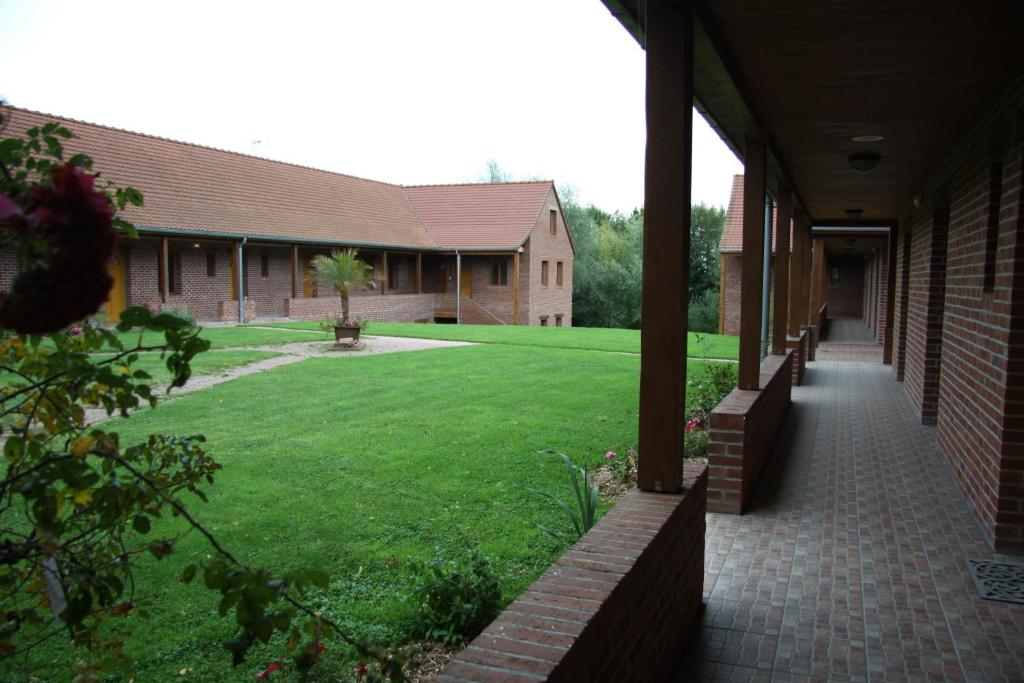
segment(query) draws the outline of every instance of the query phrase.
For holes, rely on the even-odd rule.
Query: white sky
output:
[[[176,0],[171,2],[0,0],[0,96],[16,106],[400,184],[479,181],[490,157],[515,176],[551,178],[576,189],[579,200],[610,210],[628,211],[642,203],[644,141],[644,53],[598,0],[437,0],[241,2]],[[741,172],[740,163],[695,113],[693,201],[726,206],[733,173]]]

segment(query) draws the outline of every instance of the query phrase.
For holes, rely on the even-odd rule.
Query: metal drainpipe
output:
[[[457,281],[456,285],[457,289],[457,306],[456,310],[457,316],[456,324],[461,324],[461,255],[458,250],[456,250],[457,270]]]
[[[238,321],[240,324],[245,322],[244,317],[244,292],[243,287],[244,281],[243,277],[244,267],[244,246],[248,240],[244,236],[238,246],[238,267],[236,275],[237,279],[238,303]]]
[[[772,211],[773,203],[770,195],[766,193],[765,200],[763,266],[762,299],[761,336],[761,359],[763,360],[767,355],[768,350],[770,303],[772,234],[773,215]]]

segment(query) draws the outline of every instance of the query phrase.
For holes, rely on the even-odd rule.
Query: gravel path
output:
[[[161,402],[215,386],[238,378],[263,372],[279,367],[303,361],[309,358],[324,357],[347,359],[369,355],[475,345],[470,342],[380,336],[364,336],[358,349],[339,347],[330,341],[302,342],[279,345],[269,345],[237,347],[239,349],[275,352],[281,355],[228,369],[222,372],[195,376],[183,387],[166,394],[161,388],[154,393],[159,394]],[[98,409],[86,410],[86,424],[93,424],[108,419],[106,411]]]

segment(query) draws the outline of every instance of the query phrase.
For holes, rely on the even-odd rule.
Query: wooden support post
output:
[[[512,324],[516,325],[520,324],[520,255],[517,251],[513,256],[512,289],[513,310],[512,311]]]
[[[783,355],[787,352],[787,336],[789,300],[790,258],[790,238],[792,207],[792,193],[787,183],[780,182],[777,189],[777,214],[775,263],[774,267],[773,300],[772,350],[774,354]]]
[[[803,226],[804,238],[805,241],[802,259],[802,273],[801,280],[802,290],[800,296],[800,307],[801,325],[808,326],[815,324],[812,319],[810,311],[810,303],[812,275],[812,250],[813,246],[812,231],[812,224],[808,219]]]
[[[638,487],[644,490],[677,492],[681,485],[685,405],[692,144],[694,1],[649,0],[646,5],[646,108],[645,211],[644,215]]]
[[[381,291],[382,295],[388,293],[388,284],[389,280],[388,265],[388,252],[384,251],[381,256],[382,266],[382,274]]]
[[[292,245],[291,262],[291,298],[295,300],[298,296],[299,268],[299,250],[298,245]]]
[[[740,390],[759,390],[763,276],[766,164],[766,149],[763,141],[748,135],[745,141],[744,158],[743,221],[742,275],[738,383]]]
[[[422,293],[422,253],[417,253],[415,263],[415,279],[416,293],[418,294]]]
[[[789,269],[789,295],[787,335],[796,337],[800,335],[800,329],[806,309],[806,303],[801,307],[801,295],[803,291],[804,262],[807,239],[807,235],[802,216],[793,219],[793,245]]]
[[[168,303],[170,289],[169,256],[169,241],[167,237],[161,237],[159,279],[161,303]]]
[[[824,287],[827,268],[824,250],[824,238],[813,238],[811,286],[809,318],[810,324],[818,327],[817,334],[819,343],[822,332],[818,317],[821,307],[824,303],[825,297]]]

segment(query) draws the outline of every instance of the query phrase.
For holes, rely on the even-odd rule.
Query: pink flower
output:
[[[607,451],[605,455],[605,460],[609,460],[615,457],[616,453],[613,451]]]

